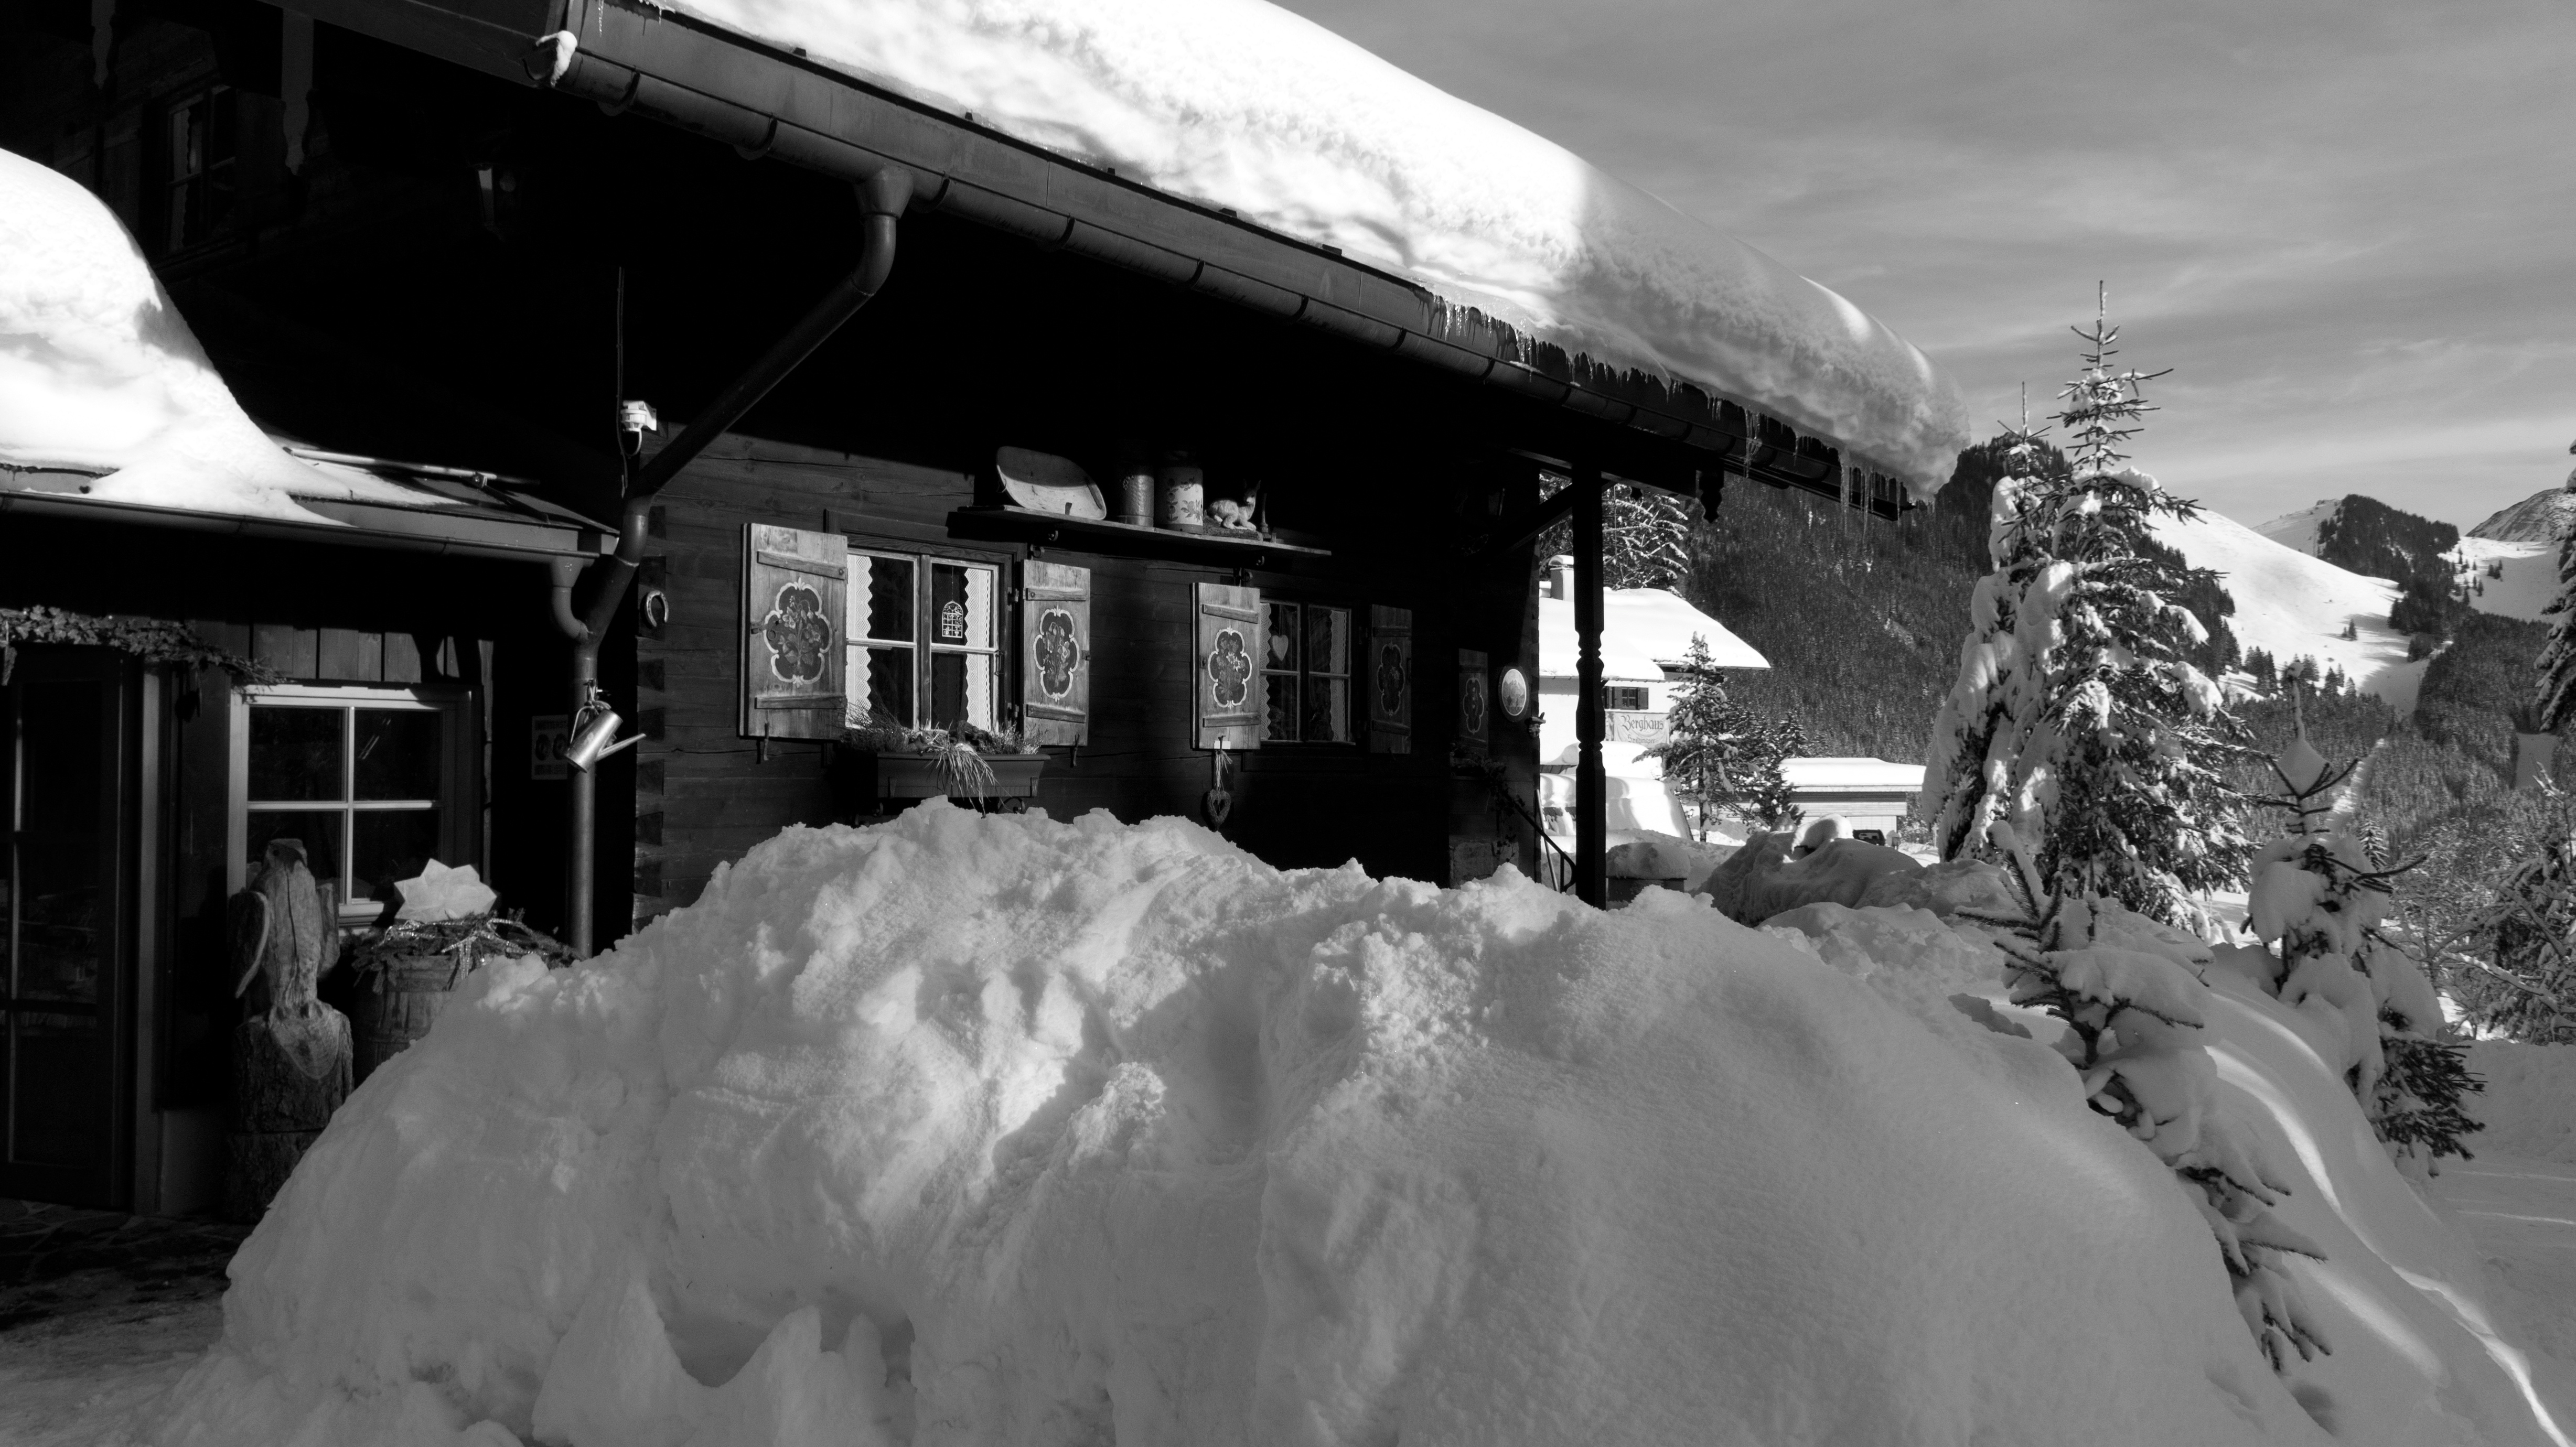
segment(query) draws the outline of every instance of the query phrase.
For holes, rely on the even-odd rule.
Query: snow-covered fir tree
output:
[[[1926,796],[1937,802],[1933,841],[1945,858],[1994,856],[1991,825],[2009,821],[2054,891],[2074,896],[2102,894],[2154,919],[2175,920],[2188,914],[2187,892],[2223,887],[2243,877],[2244,804],[2220,772],[2244,732],[2225,711],[2221,690],[2183,655],[2208,637],[2200,621],[2177,603],[2189,574],[2172,556],[2140,548],[2154,517],[2196,517],[2199,507],[2165,492],[2119,450],[2147,409],[2140,388],[2153,375],[2111,368],[2117,331],[2100,319],[2082,336],[2084,372],[2066,387],[2060,421],[2072,445],[2070,477],[2021,476],[1997,486],[1990,545],[1995,571],[1978,584],[1957,680],[1935,719]]]
[[[2330,764],[2309,744],[2302,724],[2289,747],[2271,766],[2283,792],[2257,801],[2289,812],[2286,833],[2255,855],[2251,871],[2249,923],[2266,946],[2278,945],[2278,967],[2260,982],[2286,1005],[2318,1018],[2342,1044],[2334,1063],[2399,1166],[2421,1174],[2437,1173],[2440,1156],[2470,1157],[2459,1136],[2480,1128],[2459,1109],[2464,1093],[2484,1088],[2467,1073],[2459,1051],[2439,1040],[2446,1026],[2436,992],[2416,961],[2389,941],[2378,929],[2392,902],[2391,881],[2411,866],[2389,867],[2383,852],[2353,818],[2359,763]]]
[[[1609,588],[1676,587],[1690,575],[1694,532],[1699,522],[1696,502],[1658,489],[1628,484],[1606,485],[1603,496],[1603,585]],[[1571,550],[1571,523],[1559,521],[1538,536],[1533,556],[1543,559]],[[1542,474],[1542,497],[1553,496],[1571,483],[1556,474]]]
[[[2474,1018],[2510,1036],[2531,1043],[2576,1044],[2576,835],[2561,826],[2542,833],[2519,866],[2498,891],[2485,919],[2484,944],[2489,957],[2488,973],[2503,985]]]
[[[1793,826],[1800,817],[1781,766],[1785,760],[1805,752],[1805,740],[1794,722],[1759,715],[1729,698],[1721,671],[1713,665],[1705,638],[1695,635],[1679,669],[1682,677],[1667,715],[1668,739],[1643,751],[1645,756],[1662,760],[1667,790],[1697,804],[1700,837],[1705,840],[1707,821],[1717,808],[1733,806],[1771,829]]]
[[[2576,715],[2576,530],[2568,530],[2559,538],[2559,593],[2544,609],[2544,615],[2555,615],[2558,620],[2536,663],[2538,678],[2535,698],[2541,731],[2555,733]],[[2562,489],[2561,505],[2555,515],[2563,519],[2576,514],[2576,508],[2568,507],[2565,495],[2576,495],[2576,470],[2572,470]]]
[[[2223,1115],[2214,1061],[2196,1034],[2205,1028],[2208,954],[2172,930],[2101,897],[2072,894],[2047,880],[2008,822],[1996,821],[1987,832],[2023,912],[2018,919],[1966,916],[2000,928],[2012,1003],[2043,1009],[2069,1027],[2058,1048],[2077,1072],[2090,1106],[2143,1144],[2173,1171],[2213,1232],[2242,1318],[2276,1372],[2294,1352],[2302,1361],[2332,1350],[2285,1267],[2289,1254],[2324,1260],[2324,1251],[2271,1213],[2288,1191]]]

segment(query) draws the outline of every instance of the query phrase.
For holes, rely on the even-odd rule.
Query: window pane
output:
[[[931,563],[932,611],[932,642],[938,646],[988,649],[995,648],[996,570],[987,567],[941,562]]]
[[[254,706],[250,711],[249,799],[262,801],[338,800],[345,797],[342,765],[344,709],[267,706]]]
[[[1310,676],[1306,681],[1306,709],[1303,736],[1307,742],[1351,742],[1349,681],[1345,679]]]
[[[1311,673],[1346,677],[1350,670],[1350,609],[1310,607],[1305,610],[1306,633],[1305,668]]]
[[[914,563],[910,560],[855,553],[849,556],[852,573],[848,595],[851,612],[849,632],[851,637],[910,643],[914,641],[915,587]]]
[[[442,798],[444,719],[440,713],[423,710],[360,709],[356,712],[356,798],[371,800],[411,799],[434,800]]]
[[[962,722],[988,729],[995,727],[994,686],[995,660],[994,656],[935,652],[931,656],[932,696],[931,724],[936,727],[952,729]]]
[[[103,969],[112,966],[113,921],[105,916],[114,898],[102,879],[102,802],[115,796],[116,782],[102,767],[100,733],[109,726],[111,690],[96,681],[29,679],[21,685],[22,793],[16,803],[18,880],[15,993],[22,997],[96,1003]],[[0,854],[0,897],[6,891],[6,854]],[[6,964],[9,939],[0,933],[0,964]],[[0,931],[8,923],[7,900],[0,898]],[[8,977],[0,974],[0,995],[11,989]]]
[[[7,1156],[10,1163],[82,1167],[94,1164],[107,1144],[92,1124],[91,1111],[71,1107],[71,1103],[95,1099],[109,1088],[104,1067],[108,1058],[101,1021],[95,1014],[20,1012],[0,1015],[12,1037],[6,1041],[14,1076],[5,1097],[13,1104],[14,1128]]]
[[[363,810],[354,813],[354,861],[350,898],[395,903],[400,897],[394,882],[418,876],[439,848],[439,810]]]
[[[341,811],[251,811],[247,817],[245,861],[256,872],[271,840],[286,839],[302,843],[306,864],[319,883],[336,883],[342,878],[342,831],[347,816]]]
[[[856,650],[862,656],[858,666],[850,671],[852,699],[851,712],[863,722],[889,722],[902,728],[915,726],[913,649],[872,647]]]
[[[1298,705],[1299,681],[1296,674],[1274,672],[1265,674],[1267,702],[1263,736],[1265,741],[1290,742],[1298,740],[1299,709]]]

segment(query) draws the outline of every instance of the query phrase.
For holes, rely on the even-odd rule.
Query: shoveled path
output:
[[[143,1217],[0,1200],[0,1443],[10,1447],[64,1447],[126,1443],[135,1416],[220,1335],[224,1267],[249,1228],[214,1222]]]

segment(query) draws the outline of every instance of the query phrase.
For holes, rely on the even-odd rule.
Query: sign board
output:
[[[564,713],[532,716],[529,760],[531,780],[564,780],[570,775],[565,753],[569,738],[568,717]]]

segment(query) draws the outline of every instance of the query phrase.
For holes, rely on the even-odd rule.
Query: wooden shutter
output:
[[[1368,652],[1358,685],[1368,698],[1369,751],[1380,753],[1409,753],[1414,689],[1411,610],[1372,604]]]
[[[1023,565],[1021,638],[1022,722],[1028,742],[1049,745],[1080,745],[1088,742],[1088,700],[1092,671],[1090,600],[1091,573],[1089,568],[1032,560]]]
[[[749,737],[837,740],[845,725],[847,543],[840,534],[755,524],[746,527],[742,732]]]
[[[1199,583],[1197,593],[1193,690],[1198,748],[1258,749],[1266,703],[1260,663],[1266,649],[1265,617],[1258,588]]]
[[[1482,651],[1461,649],[1458,653],[1458,712],[1456,739],[1467,751],[1480,758],[1487,753],[1490,736],[1490,695],[1486,654]]]

